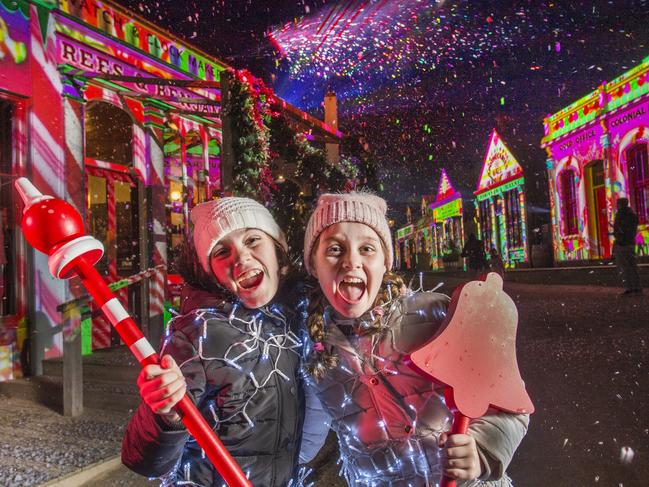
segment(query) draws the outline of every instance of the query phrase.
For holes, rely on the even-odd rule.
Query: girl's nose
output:
[[[361,260],[360,255],[356,252],[352,251],[346,253],[343,262],[343,266],[347,269],[352,269],[357,268],[361,266]]]
[[[236,251],[234,258],[235,265],[241,265],[243,264],[250,259],[250,253],[248,249],[241,249],[243,250]]]

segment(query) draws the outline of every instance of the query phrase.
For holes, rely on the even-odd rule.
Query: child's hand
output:
[[[142,369],[138,377],[137,382],[142,397],[146,404],[157,414],[165,416],[169,421],[174,422],[178,421],[182,418],[172,409],[182,398],[186,391],[186,385],[185,380],[180,369],[174,360],[170,355],[164,355],[159,365],[148,365]]]
[[[473,480],[482,475],[482,469],[475,439],[469,435],[465,434],[457,434],[449,436],[445,433],[440,436],[439,442],[439,446],[444,448],[445,452],[444,475],[450,478],[458,480]]]

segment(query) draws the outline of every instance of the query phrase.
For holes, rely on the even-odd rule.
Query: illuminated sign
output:
[[[524,178],[522,177],[515,180],[510,181],[500,186],[491,189],[482,193],[476,194],[476,200],[480,201],[484,200],[492,196],[508,191],[517,187],[524,184]]]
[[[631,121],[638,117],[645,116],[647,112],[647,106],[645,105],[621,116],[612,120],[610,123],[610,127],[612,128],[625,123],[626,122]]]
[[[433,212],[433,217],[436,222],[442,222],[447,219],[454,217],[461,216],[462,214],[462,200],[458,196],[458,198],[434,209]]]
[[[134,19],[117,7],[95,0],[61,0],[59,7],[61,11],[84,22],[161,61],[177,68],[200,79],[211,81],[220,79],[220,71],[227,69],[225,65],[216,62],[187,45],[182,43],[152,26],[146,25],[145,21]]]
[[[490,141],[486,156],[484,161],[481,175],[476,193],[490,189],[504,182],[512,179],[518,176],[522,176],[523,171],[521,167],[508,149],[504,144],[497,133],[494,129],[491,135]]]
[[[412,234],[414,230],[414,225],[410,225],[408,226],[397,230],[397,240],[401,240],[406,238]]]
[[[436,201],[439,202],[446,199],[450,197],[456,193],[449,179],[445,169],[442,169],[442,173],[439,184],[438,189],[437,197]]]
[[[128,64],[123,63],[110,56],[75,41],[57,35],[58,61],[82,70],[100,74],[135,76],[142,76],[141,72]],[[122,83],[131,90],[156,97],[191,98],[197,98],[197,94],[189,90],[172,86],[135,83]],[[221,108],[215,105],[206,105],[198,103],[193,103],[169,101],[168,103],[183,110],[198,111],[205,115],[218,116]]]

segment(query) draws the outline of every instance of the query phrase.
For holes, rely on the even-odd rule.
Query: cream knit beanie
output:
[[[327,227],[340,222],[356,222],[365,224],[374,229],[384,244],[386,254],[386,262],[388,270],[392,268],[393,260],[393,248],[391,235],[386,215],[387,205],[384,199],[370,193],[360,192],[352,192],[344,194],[322,194],[318,200],[316,208],[310,218],[306,229],[304,243],[304,262],[306,271],[313,275],[313,270],[310,263],[314,244],[320,235]]]
[[[194,227],[194,245],[201,264],[206,272],[211,273],[209,262],[209,257],[215,245],[230,232],[240,229],[251,228],[262,230],[278,242],[284,250],[289,251],[284,235],[267,208],[252,199],[237,197],[225,197],[219,199],[199,204],[194,207],[191,212],[191,217]]]

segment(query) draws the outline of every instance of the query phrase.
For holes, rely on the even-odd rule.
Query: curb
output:
[[[81,469],[38,486],[39,487],[79,487],[92,480],[102,474],[109,471],[113,470],[121,465],[121,456],[117,455],[108,459],[97,462]]]

